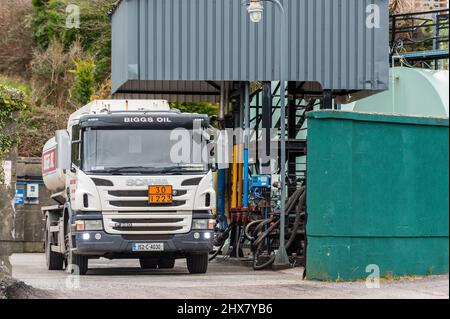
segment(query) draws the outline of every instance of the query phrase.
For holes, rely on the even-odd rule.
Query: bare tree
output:
[[[0,73],[27,78],[29,74],[29,68],[33,55],[33,44],[31,28],[29,22],[32,10],[31,4],[31,0],[17,0],[13,1],[5,0],[0,0],[0,28],[1,32],[0,41]]]
[[[425,0],[390,0],[390,10],[391,14],[408,13],[425,11],[442,8],[448,8],[449,2],[448,0],[433,0],[429,1]]]

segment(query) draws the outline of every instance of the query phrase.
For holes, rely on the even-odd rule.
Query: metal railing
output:
[[[433,60],[437,62],[442,59],[448,59],[449,39],[449,9],[436,10],[412,13],[398,14],[390,16],[390,39],[391,55],[399,54],[410,60],[419,61],[428,61]]]

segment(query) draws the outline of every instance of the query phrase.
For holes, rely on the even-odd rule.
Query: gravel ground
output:
[[[303,269],[298,268],[275,272],[271,271],[256,272],[249,268],[220,261],[211,262],[208,274],[202,275],[189,275],[184,260],[177,260],[175,270],[140,270],[137,260],[91,260],[88,276],[74,278],[62,271],[46,271],[44,254],[18,254],[12,256],[13,277],[29,285],[46,292],[50,298],[105,298],[162,299],[166,298],[175,299],[217,298],[224,299],[235,298],[244,300],[257,298],[264,299],[280,298],[285,299],[308,299],[373,298],[377,299],[386,298],[449,299],[449,276],[435,276],[423,278],[411,278],[398,281],[381,282],[380,289],[368,289],[364,282],[344,283],[330,283],[314,282],[302,280]]]
[[[11,278],[2,276],[0,279],[0,300],[3,299],[37,299],[52,298],[52,295],[47,292],[34,288],[24,283]]]

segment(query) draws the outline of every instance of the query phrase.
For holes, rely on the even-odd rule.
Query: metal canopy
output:
[[[266,5],[263,20],[260,24],[251,24],[241,0],[124,0],[119,2],[112,13],[113,51],[113,93],[118,97],[165,98],[171,101],[202,101],[219,102],[220,90],[209,84],[224,81],[279,81],[279,55],[278,44],[279,30],[278,15],[274,6]],[[389,52],[387,46],[389,41],[388,0],[282,0],[288,14],[288,44],[286,48],[289,68],[286,80],[299,82],[304,81],[321,83],[324,90],[343,91],[364,91],[368,94],[387,89],[389,84],[388,75]],[[379,27],[370,28],[366,25],[375,4],[379,14]]]
[[[115,98],[123,99],[164,99],[173,102],[181,101],[184,102],[201,102],[218,103],[220,99],[220,85],[212,81],[159,81],[137,80],[129,80],[115,94]]]

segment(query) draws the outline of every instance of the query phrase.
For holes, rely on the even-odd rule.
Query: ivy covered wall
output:
[[[27,108],[27,97],[21,90],[13,89],[0,84],[0,277],[5,274],[10,274],[11,270],[11,266],[9,260],[10,250],[9,244],[13,238],[14,216],[14,209],[13,200],[15,191],[13,177],[14,175],[14,165],[12,164],[14,159],[13,149],[17,141],[17,124],[20,112]],[[7,177],[4,171],[4,167],[8,167]]]

